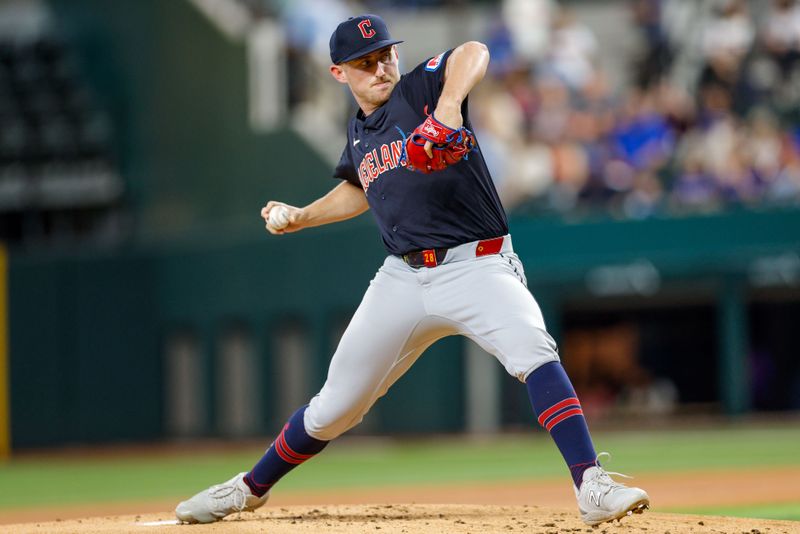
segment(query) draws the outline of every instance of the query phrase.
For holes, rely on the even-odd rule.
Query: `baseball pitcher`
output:
[[[329,442],[359,423],[371,407],[432,343],[456,333],[470,338],[495,357],[506,370],[526,386],[538,422],[549,432],[571,472],[581,518],[590,526],[642,511],[650,505],[647,492],[615,482],[599,463],[579,401],[559,359],[555,342],[547,332],[541,311],[526,285],[523,267],[514,251],[505,214],[469,122],[468,95],[488,70],[489,54],[483,43],[469,42],[431,58],[401,77],[398,68],[398,41],[392,38],[384,21],[376,15],[363,15],[341,22],[330,39],[331,76],[348,86],[360,110],[349,122],[346,145],[333,175],[340,182],[326,195],[302,208],[270,200],[261,211],[268,232],[277,236],[348,219],[370,210],[375,217],[388,255],[372,281],[332,357],[325,384],[309,404],[295,411],[256,466],[177,505],[177,519],[190,523],[210,523],[235,512],[250,511],[266,503],[271,488],[288,472],[323,450]]]

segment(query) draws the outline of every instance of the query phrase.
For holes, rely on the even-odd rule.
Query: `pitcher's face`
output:
[[[357,102],[365,113],[369,113],[384,104],[389,98],[393,89],[400,79],[396,46],[392,45],[378,50],[357,59],[338,65],[331,65],[331,72],[338,81],[348,84]]]

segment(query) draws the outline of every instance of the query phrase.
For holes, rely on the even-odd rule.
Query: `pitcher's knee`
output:
[[[556,343],[546,330],[538,328],[529,328],[524,330],[524,335],[517,338],[517,342],[505,352],[506,359],[505,364],[506,369],[509,374],[524,382],[528,375],[537,368],[547,363],[560,360]]]
[[[364,414],[361,410],[351,409],[349,410],[334,406],[322,406],[317,397],[314,397],[304,415],[304,422],[306,433],[317,439],[325,441],[329,441],[334,439],[359,423],[363,418]]]

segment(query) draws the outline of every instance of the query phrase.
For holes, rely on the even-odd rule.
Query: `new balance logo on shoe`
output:
[[[588,468],[584,473],[580,489],[575,489],[581,518],[587,525],[594,526],[606,522],[620,519],[628,515],[641,513],[649,507],[649,497],[646,492],[639,488],[628,487],[613,480],[610,475],[626,476],[618,473],[608,473],[600,465]]]

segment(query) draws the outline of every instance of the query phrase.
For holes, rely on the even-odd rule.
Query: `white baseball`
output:
[[[289,223],[289,212],[287,208],[283,206],[276,206],[270,210],[269,215],[269,225],[273,228],[277,230],[285,228]]]

